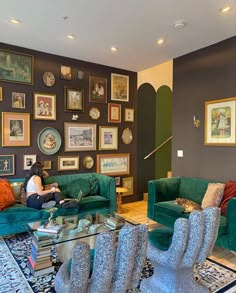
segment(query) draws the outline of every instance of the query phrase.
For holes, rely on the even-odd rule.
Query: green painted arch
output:
[[[156,137],[155,141],[157,146],[161,145],[165,141],[172,135],[172,102],[173,92],[168,86],[164,85],[159,87],[156,93]],[[155,154],[155,174],[156,178],[162,178],[167,176],[167,172],[171,170],[171,156],[172,140],[169,140],[166,144],[161,147]]]

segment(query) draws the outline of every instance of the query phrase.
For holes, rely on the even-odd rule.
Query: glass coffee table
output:
[[[61,262],[65,262],[71,258],[72,250],[76,242],[79,240],[87,242],[92,250],[95,246],[96,235],[103,232],[109,231],[113,231],[118,235],[119,231],[123,226],[127,224],[137,225],[140,224],[128,218],[124,218],[118,214],[107,209],[94,213],[82,213],[77,215],[73,215],[69,216],[59,217],[52,220],[61,225],[61,230],[57,233],[48,233],[42,232],[48,237],[45,237],[51,241],[40,241],[43,242],[39,244],[41,248],[48,247],[56,246],[57,253],[58,257]],[[45,226],[48,224],[48,220],[41,221],[31,222],[27,224],[27,230],[32,236],[35,241],[35,235],[37,230],[41,225]]]

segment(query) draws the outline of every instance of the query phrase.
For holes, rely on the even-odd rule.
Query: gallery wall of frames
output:
[[[96,172],[115,177],[117,186],[124,186],[128,189],[126,202],[135,200],[136,164],[136,115],[137,73],[83,61],[41,52],[0,43],[0,95],[1,129],[0,158],[0,178],[21,178],[25,177],[32,164],[36,161],[42,162],[51,175]]]

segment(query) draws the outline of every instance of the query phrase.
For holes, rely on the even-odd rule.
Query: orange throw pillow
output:
[[[0,210],[3,210],[15,204],[15,198],[13,192],[9,183],[6,179],[0,179]]]

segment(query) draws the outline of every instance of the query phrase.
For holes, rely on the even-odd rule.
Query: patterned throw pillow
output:
[[[3,210],[15,204],[15,198],[10,185],[8,181],[5,179],[0,179],[0,210]]]
[[[201,207],[204,209],[204,208],[211,207],[219,207],[220,204],[223,197],[223,195],[225,184],[219,183],[209,183],[206,192],[202,201]]]
[[[12,182],[14,183],[10,183],[11,188],[13,192],[16,202],[19,203],[21,202],[21,190],[23,186],[23,183],[21,182]]]

